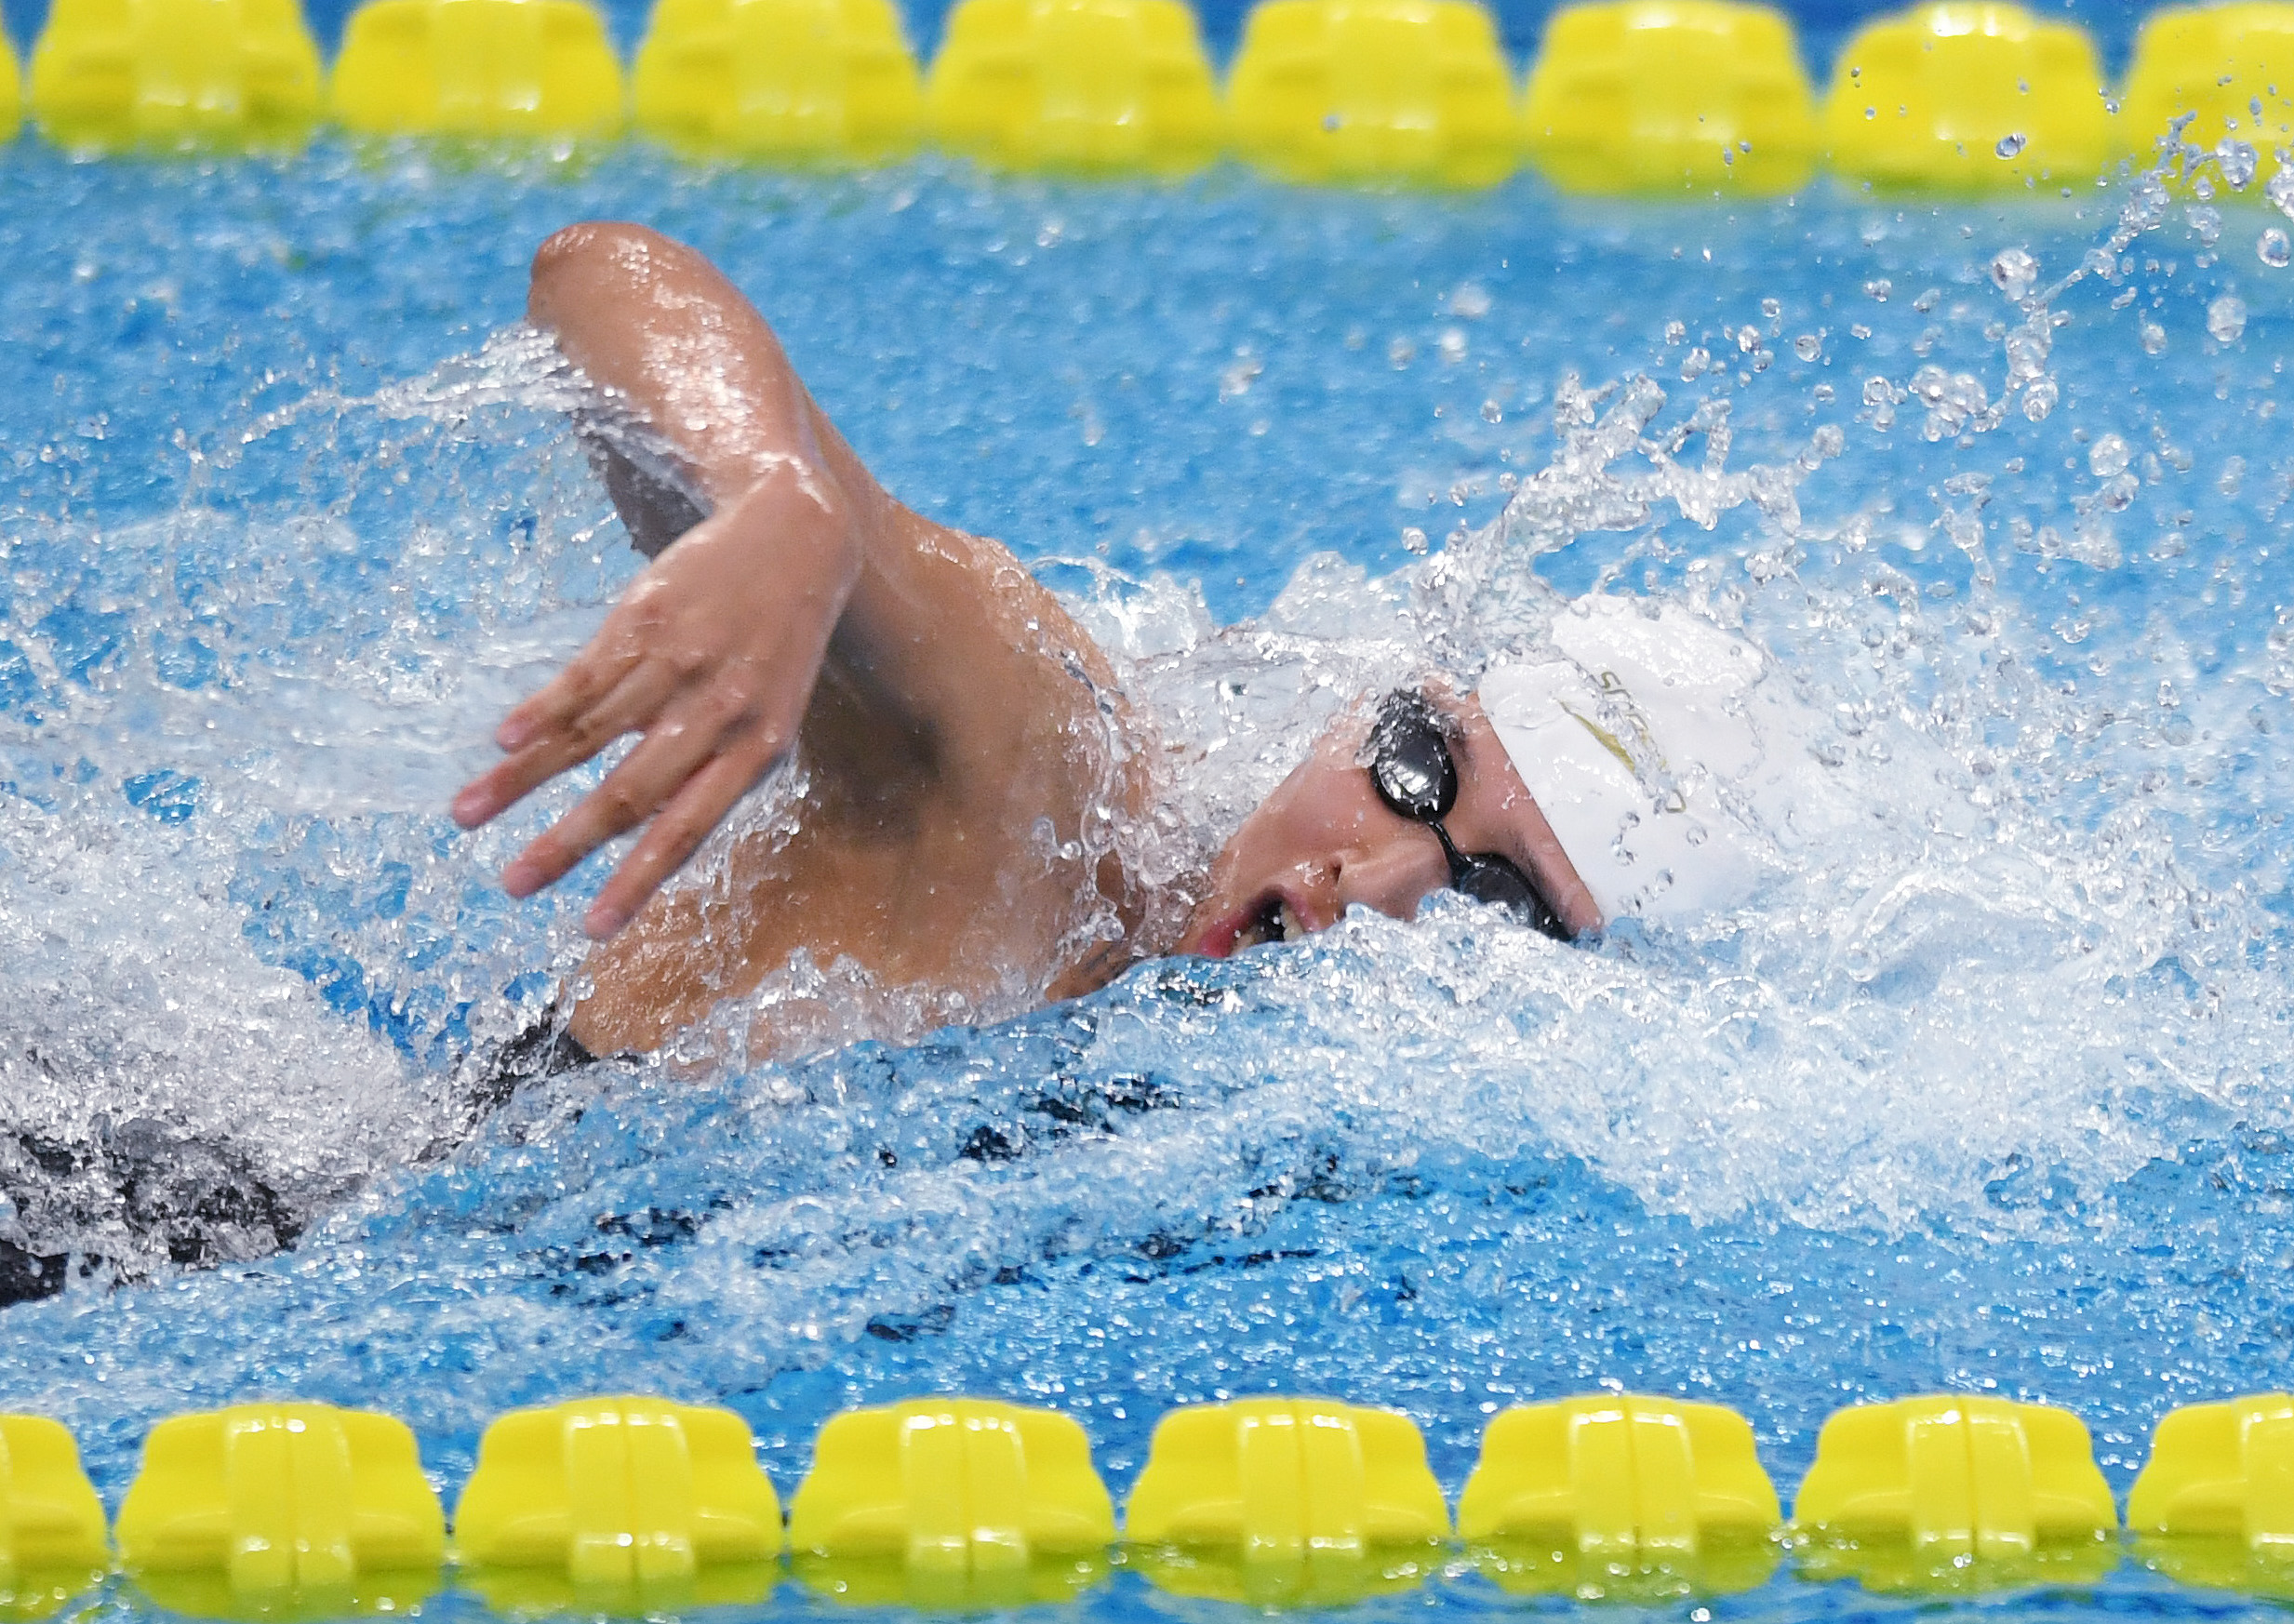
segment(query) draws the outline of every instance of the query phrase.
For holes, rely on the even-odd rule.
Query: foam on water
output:
[[[1300,197],[1222,178],[1174,194],[1033,188],[922,169],[849,181],[683,176],[632,154],[544,195],[499,177],[363,169],[320,155],[307,171],[187,177],[217,219],[32,156],[0,175],[19,193],[96,196],[84,242],[18,235],[25,286],[0,293],[0,326],[120,357],[96,383],[7,378],[26,446],[8,499],[0,871],[0,1148],[20,1251],[103,1258],[60,1298],[0,1317],[0,1387],[75,1422],[110,1489],[152,1416],[267,1390],[393,1406],[451,1478],[494,1410],[590,1388],[654,1388],[742,1408],[786,1486],[834,1404],[960,1384],[1057,1402],[1085,1418],[1120,1484],[1161,1404],[1231,1391],[1310,1387],[1412,1409],[1453,1488],[1490,1408],[1607,1378],[1741,1403],[1787,1473],[1832,1404],[1948,1381],[2054,1399],[2089,1417],[2120,1483],[2167,1403],[2278,1379],[2294,1321],[2287,1142],[2289,605],[2275,395],[2287,288],[2228,197],[2212,223],[2141,178],[2077,204],[1923,214],[1818,196],[1751,214],[1572,212],[1524,186],[1489,204]],[[971,1027],[834,965],[793,966],[666,1065],[601,1064],[491,1100],[475,1064],[576,969],[582,892],[513,906],[488,877],[572,788],[467,837],[442,812],[503,706],[577,645],[634,566],[564,424],[569,380],[517,329],[515,248],[576,213],[639,213],[703,245],[760,297],[820,397],[896,492],[1018,546],[1099,635],[1167,745],[1165,815],[1127,837],[1141,872],[1180,888],[1342,706],[1431,666],[1468,679],[1594,589],[1677,604],[1757,642],[1798,712],[1824,816],[1772,830],[1774,877],[1731,913],[1567,949],[1450,898],[1225,963],[1153,963],[1087,1000]],[[812,1058],[714,1069],[760,1004],[809,1012]],[[170,350],[90,289],[173,275]],[[240,245],[239,286],[185,281]],[[743,817],[783,816],[802,786],[777,783]],[[267,214],[271,186],[310,206],[307,224]]]

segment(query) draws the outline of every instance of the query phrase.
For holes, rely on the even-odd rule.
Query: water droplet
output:
[[[2226,137],[2215,149],[2216,162],[2223,180],[2234,188],[2243,188],[2251,181],[2258,166],[2258,156],[2255,149],[2246,142]]]
[[[2242,336],[2247,321],[2247,310],[2243,301],[2234,295],[2225,294],[2211,302],[2207,309],[2207,326],[2209,335],[2219,342],[2228,344],[2235,341]]]
[[[1886,302],[1892,292],[1892,282],[1887,278],[1880,278],[1865,282],[1863,286],[1863,292],[1876,301]]]
[[[2050,335],[2042,327],[2026,327],[2008,336],[2004,346],[2008,365],[2008,375],[2013,381],[2028,383],[2043,374],[2051,344]]]
[[[1996,155],[2003,159],[2011,159],[2021,154],[2026,144],[2026,139],[2021,133],[2010,133],[2000,138],[1994,148]]]
[[[2098,478],[2110,478],[2125,471],[2131,461],[2131,450],[2127,441],[2116,433],[2105,433],[2095,441],[2089,450],[2088,459],[2091,473]]]
[[[1487,289],[1475,283],[1469,282],[1461,285],[1451,296],[1448,302],[1449,313],[1468,319],[1478,319],[1487,314],[1492,307],[1493,300]]]
[[[2294,219],[2294,166],[2282,166],[2274,174],[2264,188],[2264,197],[2274,206],[2290,219]]]
[[[2170,201],[2166,186],[2155,175],[2146,173],[2138,177],[2129,192],[2128,199],[2122,212],[2122,229],[2141,232],[2155,228],[2166,219]]]
[[[2139,334],[2141,344],[2146,354],[2156,355],[2162,353],[2167,346],[2167,339],[2163,326],[2154,321],[2145,320],[2140,324]]]
[[[2035,284],[2039,273],[2039,263],[2029,252],[2020,247],[2009,247],[1999,252],[1991,262],[1990,273],[1996,286],[2009,297],[2020,300],[2027,295]]]
[[[2034,381],[2024,393],[2022,408],[2027,419],[2035,422],[2043,420],[2052,412],[2060,396],[2060,390],[2055,379],[2044,377]]]
[[[2294,245],[2290,245],[2287,232],[2275,226],[2265,229],[2258,240],[2257,248],[2258,257],[2266,264],[2274,268],[2285,268],[2294,257]]]
[[[1821,340],[1816,334],[1803,334],[1794,339],[1793,347],[1795,355],[1800,361],[1812,363],[1819,359],[1821,352]]]

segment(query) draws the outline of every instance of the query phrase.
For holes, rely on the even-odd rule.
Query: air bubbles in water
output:
[[[2264,229],[2257,242],[2257,256],[2266,264],[2274,268],[2285,268],[2294,257],[2294,245],[2290,245],[2287,232],[2275,226]]]
[[[2009,247],[1999,252],[1991,262],[1990,273],[1996,286],[2009,297],[2020,300],[2028,295],[2037,280],[2040,268],[2034,257],[2021,247]]]
[[[2236,295],[2225,294],[2213,301],[2207,308],[2207,326],[2209,335],[2219,342],[2227,344],[2237,340],[2245,331],[2247,316],[2247,307]]]
[[[2027,138],[2020,133],[2010,133],[2000,138],[1994,148],[1996,155],[2003,159],[2011,159],[2020,155],[2025,148]]]

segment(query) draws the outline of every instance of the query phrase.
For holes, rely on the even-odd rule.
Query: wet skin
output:
[[[1054,999],[1091,991],[1140,958],[1166,952],[1225,953],[1254,940],[1327,927],[1356,902],[1404,917],[1448,878],[1435,834],[1385,808],[1357,758],[1367,721],[1343,720],[1230,841],[1176,939],[1154,939],[1154,904],[1116,859],[1046,861],[1041,825],[1070,843],[1092,818],[1146,816],[1156,742],[1115,690],[1103,652],[1004,546],[929,521],[886,493],[808,394],[765,319],[701,255],[640,226],[569,226],[544,244],[534,260],[529,315],[622,413],[650,424],[690,492],[665,496],[601,440],[606,484],[641,552],[652,556],[588,646],[498,730],[504,759],[456,797],[456,820],[474,828],[631,733],[640,740],[603,780],[507,865],[502,883],[519,898],[553,884],[609,839],[642,829],[584,920],[594,948],[568,1030],[594,1053],[648,1051],[805,951],[819,964],[849,958],[883,983],[989,998],[1015,978]],[[1508,855],[1574,929],[1598,925],[1597,913],[1471,699],[1436,695],[1456,723],[1460,795],[1446,825],[1462,850]],[[747,792],[794,752],[808,784],[793,830],[736,839],[704,884],[660,890]],[[1121,930],[1118,940],[1074,941],[1077,900],[1093,895]],[[753,1054],[776,1053],[776,1032],[753,1032]]]
[[[1447,865],[1434,830],[1391,810],[1377,792],[1362,758],[1371,709],[1366,703],[1325,733],[1310,755],[1243,824],[1213,864],[1207,896],[1194,907],[1176,951],[1221,956],[1246,946],[1327,929],[1356,904],[1399,918],[1411,918],[1426,897],[1450,884]],[[1600,912],[1527,792],[1476,700],[1435,686],[1428,693],[1454,727],[1448,747],[1460,777],[1458,800],[1444,824],[1461,852],[1504,856],[1519,867],[1573,935],[1599,928]]]

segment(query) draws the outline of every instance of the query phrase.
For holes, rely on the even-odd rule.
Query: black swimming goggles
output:
[[[1460,786],[1458,770],[1445,736],[1443,718],[1421,691],[1397,689],[1382,700],[1369,736],[1367,765],[1373,785],[1383,803],[1399,816],[1429,827],[1440,842],[1448,867],[1451,887],[1475,900],[1502,906],[1540,931],[1566,942],[1574,936],[1530,880],[1513,861],[1495,854],[1461,854],[1441,822],[1454,807]]]

